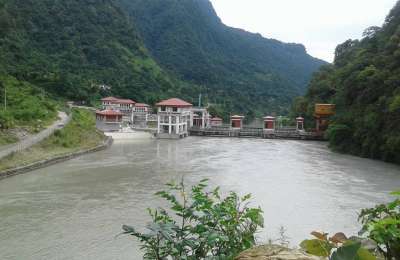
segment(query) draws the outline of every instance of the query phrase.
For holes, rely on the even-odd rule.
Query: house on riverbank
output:
[[[156,135],[158,138],[169,139],[177,139],[187,137],[189,133],[188,131],[193,125],[193,114],[192,110],[193,106],[192,104],[178,98],[172,98],[160,102],[156,104],[157,108],[157,131]]]
[[[130,99],[123,99],[112,97],[108,97],[101,99],[102,105],[102,109],[105,110],[113,110],[121,112],[124,116],[128,116],[131,117],[132,112],[135,106],[136,102]]]
[[[115,110],[103,110],[101,111],[96,111],[96,128],[104,132],[113,132],[118,131],[122,129],[122,125],[123,113],[119,111]]]

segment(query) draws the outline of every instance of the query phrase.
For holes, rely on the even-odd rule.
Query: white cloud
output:
[[[287,42],[295,42],[304,44],[311,55],[329,61],[333,61],[333,55],[336,45],[341,43],[348,39],[360,38],[364,29],[372,25],[376,25],[380,26],[391,9],[395,4],[397,0],[211,0],[218,14],[224,23],[230,26],[245,29],[252,32],[257,32],[268,38],[272,38]]]

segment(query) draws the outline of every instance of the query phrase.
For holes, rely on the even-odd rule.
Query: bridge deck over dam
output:
[[[229,127],[221,127],[201,128],[193,127],[189,129],[190,136],[199,136],[222,137],[228,137],[251,138],[278,139],[308,140],[318,140],[322,141],[325,140],[323,134],[315,132],[300,131],[295,128],[278,128],[274,130],[267,130],[262,128],[252,127],[244,127],[240,129],[233,129]]]

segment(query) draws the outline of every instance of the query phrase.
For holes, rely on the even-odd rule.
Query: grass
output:
[[[18,141],[18,138],[14,135],[6,131],[0,131],[0,146],[6,145],[14,143]]]
[[[93,112],[82,109],[73,109],[71,122],[62,130],[57,130],[53,135],[28,149],[8,156],[0,160],[0,171],[22,166],[46,159],[96,147],[104,141],[105,137],[102,133],[97,130],[95,126],[95,119]]]

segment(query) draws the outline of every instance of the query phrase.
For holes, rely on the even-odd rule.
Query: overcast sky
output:
[[[265,37],[277,39],[286,42],[294,42],[304,44],[311,55],[325,60],[331,62],[333,61],[333,55],[335,47],[346,40],[360,38],[364,29],[370,26],[377,25],[381,26],[386,16],[398,0],[211,0],[219,16],[225,24],[238,28],[242,28],[248,31],[260,33]]]

